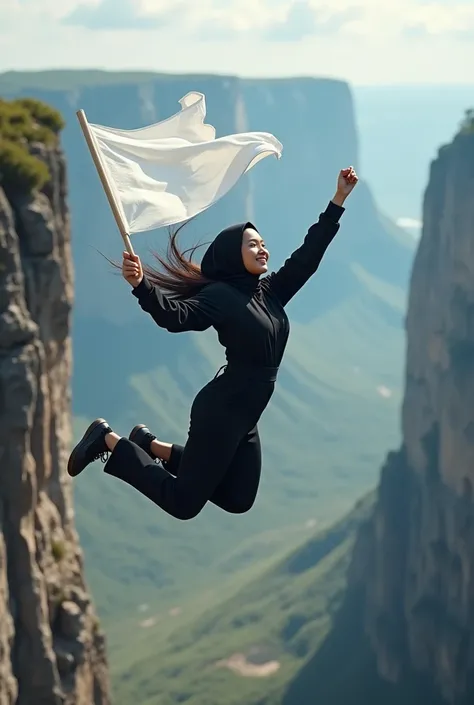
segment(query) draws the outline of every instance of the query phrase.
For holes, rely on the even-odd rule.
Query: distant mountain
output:
[[[387,449],[398,441],[397,419],[402,380],[403,328],[406,289],[413,255],[413,240],[380,213],[363,178],[347,206],[340,232],[316,276],[289,306],[293,332],[274,399],[261,424],[265,457],[262,488],[254,510],[244,517],[232,517],[211,506],[191,524],[173,521],[132,490],[102,475],[98,467],[87,472],[75,483],[78,523],[90,583],[104,618],[112,625],[118,613],[131,612],[142,600],[172,601],[295,544],[305,536],[309,526],[332,520],[375,482],[376,471]],[[97,72],[47,72],[36,74],[3,74],[0,78],[0,95],[33,95],[57,107],[67,120],[63,141],[68,158],[76,295],[73,332],[74,352],[73,402],[78,434],[91,417],[106,415],[120,434],[127,434],[134,423],[145,422],[163,439],[184,441],[191,399],[199,387],[213,376],[224,359],[212,333],[174,336],[159,330],[139,308],[122,279],[114,275],[96,249],[118,259],[123,247],[73,112],[82,107],[92,122],[131,128],[162,119],[178,110],[178,99],[191,89],[206,93],[209,120],[221,134],[247,129],[272,131],[284,143],[284,159],[264,161],[223,200],[184,230],[184,243],[195,237],[208,241],[224,224],[244,218],[254,219],[270,244],[274,268],[296,247],[333,194],[339,168],[360,162],[352,95],[345,82],[311,79],[244,81],[233,77],[108,74]],[[165,246],[165,232],[135,236],[136,251],[146,257],[148,245]]]

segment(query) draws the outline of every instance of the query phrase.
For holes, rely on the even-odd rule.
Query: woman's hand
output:
[[[143,278],[143,269],[138,255],[132,255],[125,251],[123,253],[122,274],[126,281],[135,289],[141,282]]]
[[[352,191],[358,182],[358,177],[353,167],[352,166],[345,169],[341,170],[338,177],[336,194],[333,200],[335,204],[342,206],[345,200]]]

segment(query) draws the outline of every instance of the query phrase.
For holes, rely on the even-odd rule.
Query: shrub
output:
[[[26,149],[19,144],[8,140],[0,138],[0,185],[4,188],[6,192],[12,191],[17,192],[30,192],[36,189],[41,189],[49,178],[49,170],[45,163],[28,153]]]
[[[50,177],[48,167],[41,160],[30,153],[30,143],[39,142],[49,146],[57,143],[59,133],[64,126],[64,122],[60,113],[41,101],[30,98],[22,98],[10,101],[0,99],[0,185],[8,192],[31,192],[37,189],[41,189]]]
[[[53,132],[54,134],[58,134],[64,127],[65,123],[61,114],[56,110],[41,101],[30,98],[22,98],[12,102],[21,107],[26,109],[29,113],[39,124]]]

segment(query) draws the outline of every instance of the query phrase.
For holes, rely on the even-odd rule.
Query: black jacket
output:
[[[316,271],[326,250],[338,231],[340,225],[339,220],[345,209],[331,202],[316,223],[310,227],[302,245],[292,253],[279,270],[257,280],[253,291],[241,291],[230,283],[214,282],[205,286],[196,296],[183,300],[177,300],[166,296],[144,277],[139,286],[132,290],[143,310],[148,312],[159,326],[171,332],[203,331],[211,327],[216,329],[220,343],[225,347],[227,362],[231,364],[276,367],[280,365],[289,335],[289,323],[284,307]]]

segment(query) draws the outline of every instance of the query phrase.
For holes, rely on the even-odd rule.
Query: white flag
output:
[[[87,124],[110,188],[129,234],[153,229],[185,221],[210,207],[233,187],[242,175],[250,169],[261,159],[271,155],[281,158],[282,145],[272,134],[261,132],[247,132],[216,138],[214,127],[203,122],[206,115],[205,95],[193,91],[180,99],[181,110],[171,117],[153,125],[133,130],[121,130],[94,124]]]

